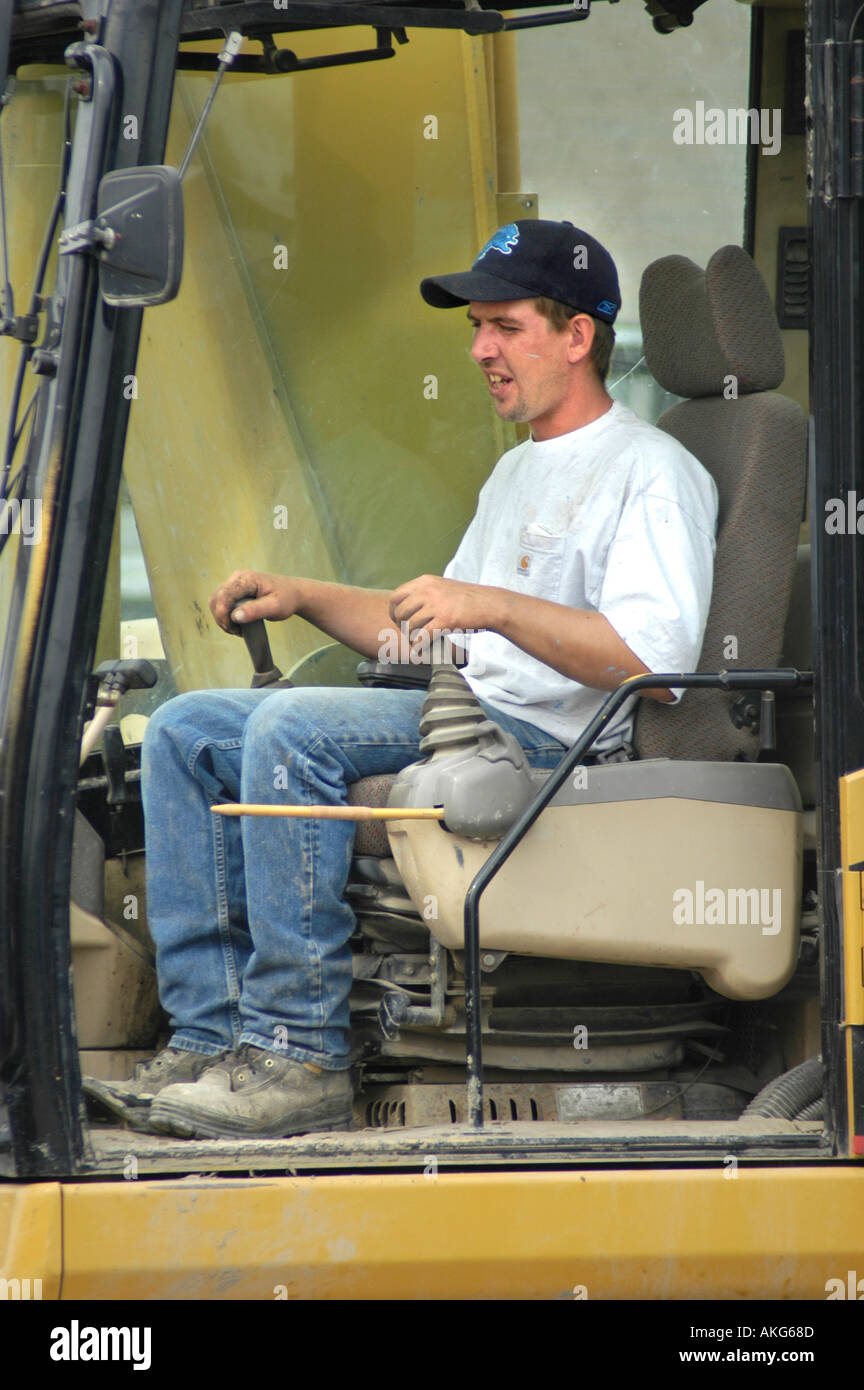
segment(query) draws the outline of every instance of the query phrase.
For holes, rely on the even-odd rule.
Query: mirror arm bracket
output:
[[[59,237],[59,254],[66,255],[105,248],[109,250],[115,245],[120,235],[101,217],[95,220],[84,221],[64,230]]]

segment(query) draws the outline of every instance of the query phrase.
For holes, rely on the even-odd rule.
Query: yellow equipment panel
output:
[[[64,1186],[64,1299],[373,1299],[824,1299],[829,1282],[860,1268],[864,1237],[861,1173],[850,1168],[731,1169],[707,1171],[588,1171],[402,1175],[70,1184]]]

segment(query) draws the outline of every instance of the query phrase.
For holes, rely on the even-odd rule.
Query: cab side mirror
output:
[[[169,166],[153,165],[109,172],[102,178],[98,192],[94,234],[99,246],[99,278],[102,297],[108,305],[123,307],[147,307],[171,301],[178,293],[182,274],[184,235],[184,217],[181,182],[178,170]]]

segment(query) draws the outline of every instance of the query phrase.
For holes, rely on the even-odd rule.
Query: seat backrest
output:
[[[646,363],[665,390],[688,399],[664,412],[656,424],[679,440],[712,474],[720,495],[713,594],[698,669],[704,672],[735,668],[774,668],[779,664],[803,508],[806,465],[806,417],[798,404],[776,392],[786,368],[779,326],[765,283],[751,258],[740,247],[729,245],[715,252],[704,271],[684,256],[667,256],[649,265],[642,278],[640,308]],[[729,709],[736,696],[720,691],[690,691],[676,707],[642,699],[637,707],[634,742],[638,756],[709,760],[757,757],[757,736],[733,724]]]

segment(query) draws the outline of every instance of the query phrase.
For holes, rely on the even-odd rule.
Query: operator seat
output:
[[[804,502],[806,419],[800,405],[777,393],[785,368],[782,339],[768,291],[754,261],[739,247],[730,244],[715,252],[704,271],[682,255],[664,257],[647,266],[641,282],[640,307],[645,357],[651,373],[665,390],[687,399],[665,411],[656,424],[683,444],[711,473],[720,492],[714,586],[698,670],[775,668],[780,661]],[[689,690],[677,707],[644,700],[637,707],[635,746],[640,758],[710,759],[754,758],[759,750],[755,732],[734,725],[729,712],[735,697],[721,691]]]

